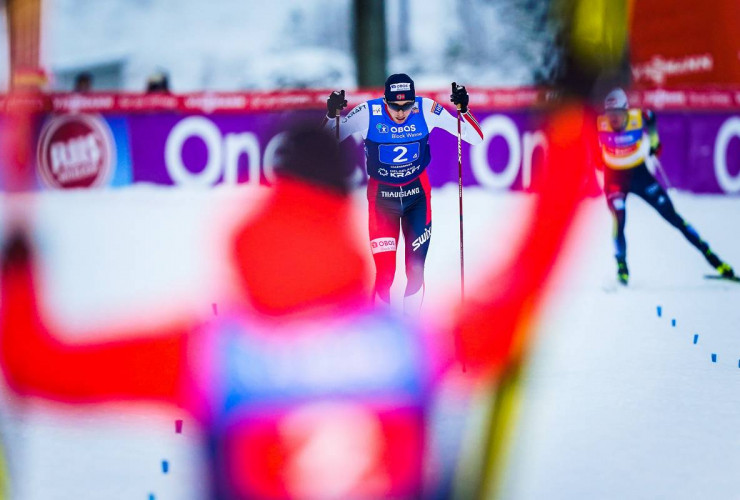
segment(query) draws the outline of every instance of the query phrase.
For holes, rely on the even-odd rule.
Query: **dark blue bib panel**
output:
[[[367,101],[370,114],[369,126],[365,146],[368,176],[379,181],[395,184],[404,184],[418,178],[428,165],[431,158],[428,142],[429,131],[422,112],[422,98],[417,96],[415,109],[403,124],[396,124],[387,113],[382,98]]]

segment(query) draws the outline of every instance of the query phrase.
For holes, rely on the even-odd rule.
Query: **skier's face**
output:
[[[388,112],[392,119],[396,123],[403,123],[407,119],[411,112],[413,108],[414,104],[414,100],[407,100],[403,101],[386,101]]]
[[[627,110],[621,109],[611,109],[606,111],[606,115],[610,125],[613,130],[623,130],[627,123],[628,114]]]

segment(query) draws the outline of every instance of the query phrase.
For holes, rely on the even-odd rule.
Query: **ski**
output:
[[[733,282],[738,283],[740,283],[740,277],[736,276],[732,276],[712,275],[704,275],[704,279],[720,280]]]

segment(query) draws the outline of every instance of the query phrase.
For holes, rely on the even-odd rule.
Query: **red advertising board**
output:
[[[736,0],[714,0],[703,3],[692,0],[635,0],[632,20],[630,42],[633,81],[641,87],[661,87],[719,85],[740,85],[740,2]]]
[[[294,91],[252,92],[204,92],[184,94],[151,94],[95,92],[82,94],[64,93],[5,95],[0,94],[0,113],[9,112],[21,105],[41,112],[64,113],[124,113],[128,114],[169,112],[215,114],[227,113],[238,114],[306,110],[325,110],[329,90],[298,90]],[[713,88],[647,89],[636,89],[629,92],[630,105],[658,110],[693,111],[699,110],[734,111],[740,109],[740,79],[736,85],[719,88]],[[477,111],[497,111],[528,110],[546,105],[549,90],[543,88],[523,87],[507,89],[470,89],[470,106]],[[347,96],[350,108],[362,102],[382,95],[382,89],[363,89],[348,92]],[[449,90],[423,90],[418,93],[429,97],[449,107]]]

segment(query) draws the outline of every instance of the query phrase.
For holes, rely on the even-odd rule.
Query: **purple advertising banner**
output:
[[[256,113],[241,115],[185,115],[173,114],[132,115],[128,118],[134,182],[147,182],[170,185],[196,185],[207,186],[222,182],[270,182],[271,168],[280,138],[280,126],[284,124],[284,116],[277,113]],[[695,193],[740,193],[740,116],[724,113],[663,112],[658,118],[658,128],[663,145],[660,161],[670,186]],[[547,141],[541,129],[541,114],[529,111],[499,113],[479,113],[478,118],[485,137],[484,144],[474,147],[463,144],[463,180],[466,185],[480,185],[491,189],[526,190],[536,182],[538,164],[547,150]],[[456,137],[436,128],[431,135],[432,161],[428,169],[432,186],[436,187],[457,182]],[[362,144],[359,138],[355,140],[357,168],[364,171]],[[308,118],[320,120],[322,115],[306,111]]]
[[[37,140],[39,184],[46,187],[124,186],[133,183],[206,187],[221,183],[269,183],[273,176],[272,169],[282,130],[297,115],[304,119],[321,121],[323,113],[315,111],[286,112],[264,111],[236,113],[192,114],[175,111],[151,111],[146,113],[67,113],[48,115],[43,119]],[[658,113],[658,129],[663,146],[660,161],[669,186],[696,193],[740,194],[740,112],[663,111]],[[463,182],[469,186],[477,185],[494,190],[527,190],[536,184],[539,165],[547,150],[547,141],[542,129],[542,113],[531,109],[476,113],[485,137],[483,144],[473,147],[463,143]],[[430,138],[432,160],[428,170],[432,187],[458,182],[456,137],[436,128]],[[349,138],[355,149],[358,184],[364,181],[364,155],[361,138]]]
[[[186,115],[178,114],[130,116],[129,125],[134,182],[206,186],[221,182],[232,183],[239,182],[262,183],[270,181],[275,152],[280,142],[280,129],[286,123],[279,114],[254,113],[246,115]],[[541,119],[536,113],[522,111],[503,114],[481,113],[479,117],[487,139],[483,147],[473,148],[463,143],[463,180],[466,185],[482,185],[497,189],[525,189],[532,184],[533,173],[546,148],[546,139],[538,127]],[[450,182],[458,183],[457,138],[441,129],[434,129],[430,139],[432,160],[428,170],[432,186],[437,187]],[[364,171],[364,156],[361,138],[349,138],[355,145],[355,155],[359,179]],[[306,112],[306,118],[321,121],[322,113]]]

